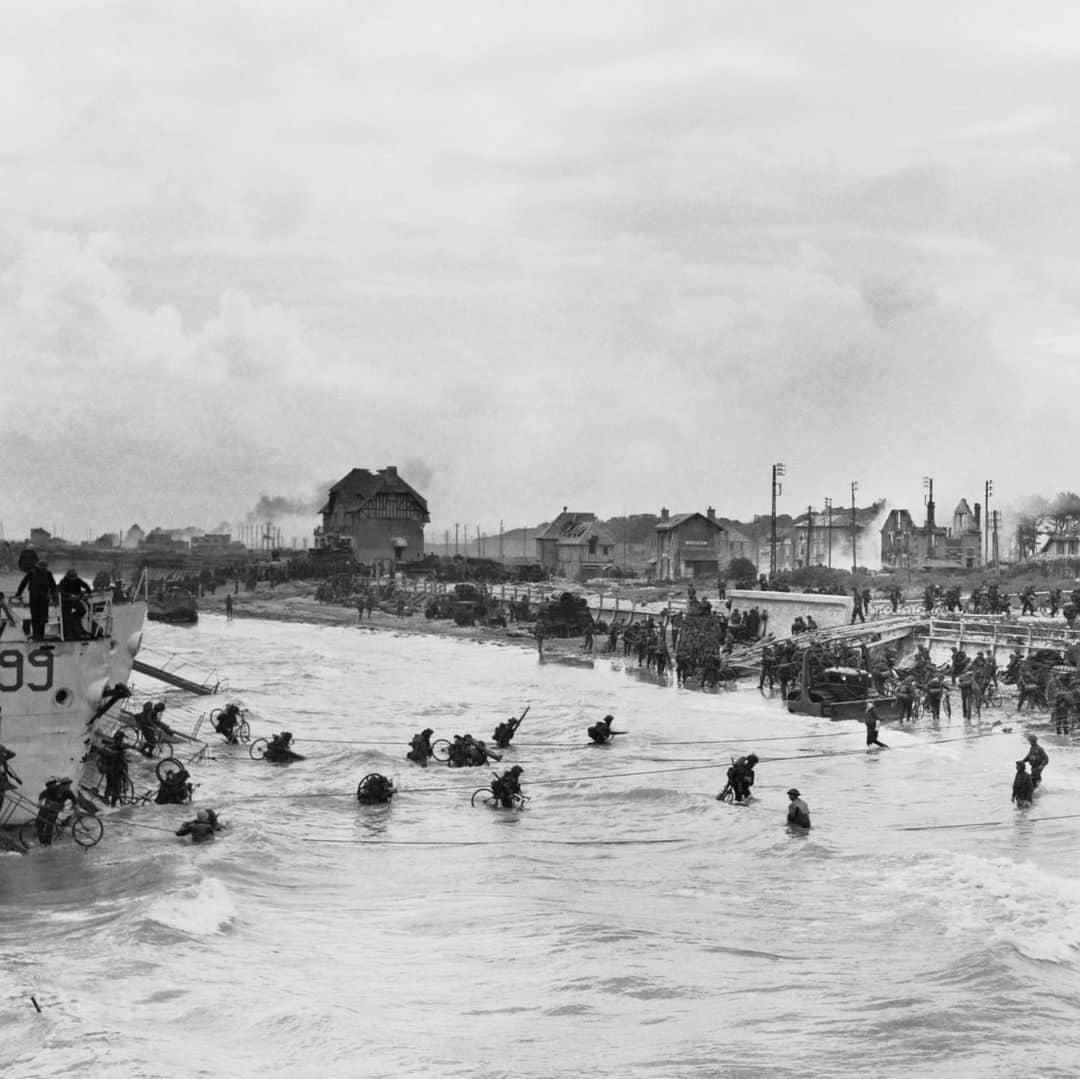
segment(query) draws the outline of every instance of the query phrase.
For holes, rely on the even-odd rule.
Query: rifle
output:
[[[528,705],[517,719],[512,721],[513,724],[512,729],[515,733],[518,728],[532,706]]]

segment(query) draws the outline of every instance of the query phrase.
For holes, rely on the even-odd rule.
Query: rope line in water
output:
[[[1018,818],[991,821],[919,826],[905,826],[897,828],[898,831],[923,831],[957,829],[1014,825],[1018,822]],[[1041,817],[1029,817],[1019,818],[1026,822],[1035,823],[1043,821],[1056,821],[1080,818],[1080,813]]]
[[[519,842],[499,844],[487,840],[471,841],[436,840],[395,840],[373,839],[321,838],[305,838],[305,843],[345,845],[387,845],[452,847],[497,846],[518,846]],[[535,838],[523,838],[520,842],[535,845],[572,846],[620,846],[665,845],[686,842],[680,839],[595,840],[555,840]],[[290,838],[278,834],[278,838]]]

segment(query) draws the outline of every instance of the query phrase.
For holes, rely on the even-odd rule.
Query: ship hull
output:
[[[90,640],[34,640],[0,636],[0,742],[15,754],[9,765],[22,782],[17,792],[25,799],[13,808],[10,799],[0,811],[0,817],[6,825],[17,825],[35,816],[35,802],[49,777],[69,777],[77,784],[82,776],[94,719],[109,688],[126,683],[141,643],[145,601],[107,608],[98,624],[108,629],[107,635]]]

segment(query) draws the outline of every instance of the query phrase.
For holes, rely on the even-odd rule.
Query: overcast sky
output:
[[[1072,3],[910,3],[455,2],[146,4],[139,2],[8,5],[0,38],[0,520],[9,539],[54,524],[72,539],[132,524],[207,527],[243,517],[264,494],[306,503],[351,468],[395,465],[430,501],[433,543],[457,521],[493,530],[549,519],[565,505],[601,514],[715,509],[734,518],[769,512],[770,464],[787,463],[781,513],[857,497],[920,509],[923,475],[934,475],[940,517],[993,479],[995,505],[1080,485],[1075,415],[1080,387],[1080,10]]]

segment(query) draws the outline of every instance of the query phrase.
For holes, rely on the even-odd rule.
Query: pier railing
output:
[[[958,615],[932,617],[924,639],[928,645],[968,646],[988,650],[1018,650],[1026,656],[1037,650],[1046,648],[1063,651],[1080,645],[1080,629],[1073,629],[1060,623],[1044,621],[1018,622],[1003,615]]]

